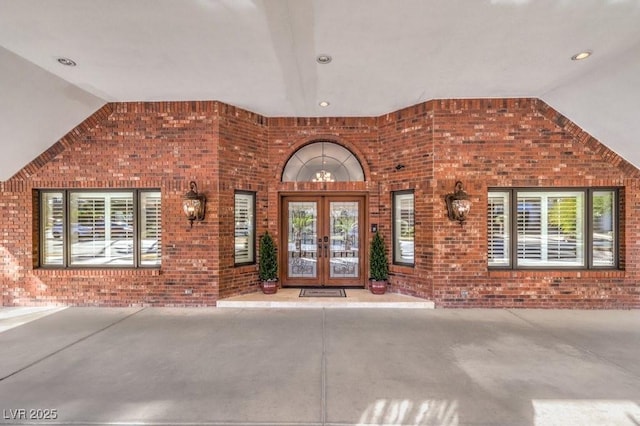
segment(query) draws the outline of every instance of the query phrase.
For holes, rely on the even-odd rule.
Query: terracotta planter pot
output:
[[[370,291],[374,294],[385,294],[386,290],[387,290],[388,282],[387,280],[379,281],[371,280],[369,281],[369,285]]]
[[[277,293],[278,287],[278,281],[262,281],[261,286],[261,288],[264,294],[273,294]]]

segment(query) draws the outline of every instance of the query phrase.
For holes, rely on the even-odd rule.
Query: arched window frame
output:
[[[335,142],[327,140],[318,140],[305,145],[296,151],[288,160],[283,170],[282,182],[361,182],[365,180],[365,174],[361,163],[354,153],[345,147]]]

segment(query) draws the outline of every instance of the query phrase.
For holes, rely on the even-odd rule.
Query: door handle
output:
[[[318,258],[322,257],[322,250],[323,246],[322,244],[318,244]]]
[[[325,258],[329,256],[328,253],[328,246],[326,243],[324,246],[324,256]]]

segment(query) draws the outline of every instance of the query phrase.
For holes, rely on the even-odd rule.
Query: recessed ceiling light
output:
[[[319,106],[323,107],[327,107],[331,104],[329,102],[325,101],[321,101],[320,103],[319,101]]]
[[[316,61],[320,64],[327,64],[331,62],[332,61],[332,57],[330,55],[324,54],[322,54],[317,56]]]
[[[572,56],[571,59],[575,61],[580,60],[586,59],[592,55],[592,52],[590,51],[582,51]]]
[[[66,66],[70,66],[72,67],[77,65],[76,62],[68,58],[61,57],[56,60],[61,64]]]

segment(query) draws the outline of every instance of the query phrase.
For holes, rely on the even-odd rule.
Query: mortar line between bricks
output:
[[[4,381],[4,380],[20,373],[62,352],[67,349],[88,339],[120,323],[141,312],[147,308],[142,308],[114,322],[109,324],[102,328],[93,332],[70,343],[20,368],[15,371],[8,374],[3,377],[0,377],[0,382]]]
[[[522,317],[512,310],[507,308],[507,311],[518,319],[539,330],[543,331],[548,334],[556,340],[561,342],[570,344],[577,349],[582,352],[614,366],[636,378],[640,378],[640,375],[620,364],[606,357],[588,349],[579,344],[578,344],[571,340],[564,339],[560,337],[552,331],[534,322]]]

